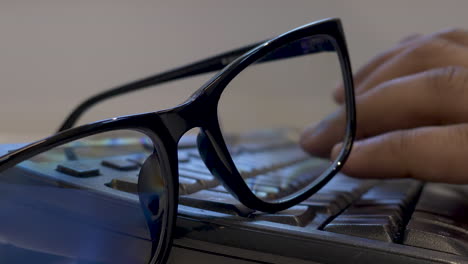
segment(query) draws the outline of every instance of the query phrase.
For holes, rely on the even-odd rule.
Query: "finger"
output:
[[[415,128],[417,129],[395,131],[360,141],[355,143],[350,155],[344,165],[343,172],[348,175],[363,178],[414,178],[427,181],[468,184],[468,164],[465,159],[468,152],[468,123],[448,126]],[[336,145],[331,156],[336,158],[341,147]]]
[[[395,130],[415,128],[421,126],[441,125],[468,122],[468,75],[468,69],[457,67],[446,67],[432,70],[396,79],[384,83],[356,99],[357,121],[356,139],[360,139]],[[321,156],[328,156],[334,144],[343,141],[346,121],[346,109],[342,108],[316,126],[308,127],[303,133],[300,143],[306,151]]]
[[[378,67],[356,86],[356,95],[358,96],[381,83],[392,79],[428,70],[434,68],[449,66],[468,66],[468,48],[465,46],[446,39],[436,38],[421,45],[413,47],[410,47],[397,54]]]
[[[412,41],[421,37],[422,35],[423,34],[416,33],[414,34],[412,34],[407,36],[402,39],[401,39],[399,43],[404,43]]]
[[[464,46],[468,46],[468,33],[466,30],[458,29],[447,29],[424,37],[419,34],[413,34],[401,40],[399,45],[378,55],[374,58],[357,72],[354,77],[354,81],[356,88],[356,96],[364,93],[367,89],[361,91],[360,86],[370,75],[389,60],[409,49],[424,45],[429,42],[434,41],[437,39],[442,39]],[[336,102],[342,104],[344,101],[344,89],[342,83],[333,91],[333,97]],[[434,51],[435,54],[438,51]]]
[[[427,36],[427,40],[428,39],[440,38],[448,40],[460,45],[467,46],[468,46],[468,31],[464,29],[456,28],[449,28],[432,34]]]
[[[407,48],[411,43],[404,43],[395,47],[380,54],[375,57],[358,71],[353,77],[354,84],[357,87],[377,68],[393,57],[398,54],[403,50]],[[336,102],[341,104],[344,103],[344,88],[343,84],[339,84],[335,89],[333,93],[333,97]]]
[[[367,77],[370,74],[378,67],[396,55],[400,53],[405,49],[411,45],[418,39],[423,35],[419,34],[413,34],[404,38],[399,42],[400,44],[376,56],[358,71],[353,77],[354,82],[356,86],[363,82]],[[335,89],[333,93],[333,97],[336,102],[342,104],[344,101],[344,89],[343,84],[339,84]]]

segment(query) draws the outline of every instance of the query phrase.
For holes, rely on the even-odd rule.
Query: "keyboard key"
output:
[[[415,212],[412,217],[411,220],[406,228],[404,240],[404,244],[419,247],[450,253],[458,255],[468,256],[468,229],[466,223],[459,224],[448,218],[431,214],[420,212]]]
[[[303,205],[311,207],[316,213],[320,213],[325,214],[331,216],[338,214],[344,207],[340,206],[339,202],[334,199],[330,200],[321,200],[307,199],[300,204]]]
[[[260,185],[274,187],[279,187],[281,184],[281,180],[276,178],[276,179],[267,175],[260,175],[255,177],[247,179],[246,182],[248,184],[252,186]]]
[[[198,179],[204,181],[214,181],[215,179],[213,175],[204,173],[196,172],[188,170],[182,169],[179,170],[179,175],[191,178]]]
[[[188,151],[184,151],[180,150],[178,152],[178,161],[181,162],[188,162],[190,160],[190,156]]]
[[[260,213],[252,215],[256,220],[261,220],[281,223],[284,224],[296,226],[305,226],[314,218],[315,214],[313,210],[307,206],[297,205],[283,211],[278,212],[274,214],[268,214]]]
[[[138,189],[137,184],[138,179],[137,177],[133,177],[125,176],[127,177],[122,177],[114,179],[110,182],[105,185],[107,186],[114,189],[130,193],[138,193]]]
[[[198,148],[192,148],[188,149],[184,149],[180,150],[179,148],[179,151],[181,151],[185,153],[184,155],[186,155],[190,158],[199,159],[201,158],[200,155]]]
[[[212,191],[225,193],[229,193],[223,185],[219,185],[215,187],[210,189]]]
[[[203,162],[203,161],[196,159],[192,160],[191,160],[188,162],[179,164],[179,168],[182,169],[188,170],[201,173],[204,174],[211,175],[211,173]]]
[[[368,180],[364,181],[345,176],[343,174],[339,174],[334,177],[321,189],[320,189],[319,193],[331,193],[338,192],[345,193],[353,200],[358,198],[366,191],[378,182],[373,180]]]
[[[252,191],[257,192],[263,192],[267,194],[272,197],[280,192],[280,188],[276,187],[268,186],[257,184],[249,186]]]
[[[202,190],[195,193],[188,195],[181,196],[179,199],[179,203],[185,205],[212,211],[243,216],[247,216],[255,210],[253,210],[248,208],[243,205],[236,199],[232,195],[225,193],[217,192],[206,190]]]
[[[337,195],[323,193],[319,192],[313,195],[309,198],[301,203],[301,205],[305,205],[314,208],[316,212],[325,213],[331,215],[335,215],[345,208],[349,203],[342,195],[336,194]]]
[[[388,217],[382,216],[374,216],[370,217],[340,218],[335,219],[332,223],[328,224],[325,228],[326,231],[343,234],[360,237],[389,242],[391,242],[395,240],[394,234],[396,234],[395,226],[389,221]]]
[[[388,204],[384,205],[374,205],[370,206],[366,205],[354,205],[349,208],[343,215],[344,216],[352,217],[369,216],[377,215],[378,216],[384,216],[390,219],[393,224],[398,225],[402,224],[403,218],[403,213],[402,209],[399,205],[395,204]]]
[[[71,162],[67,162],[57,165],[56,170],[63,173],[67,174],[71,176],[80,177],[92,177],[101,175],[99,169],[92,165],[83,162],[77,161],[69,161]]]
[[[197,180],[198,184],[200,184],[200,188],[196,190],[202,189],[208,189],[216,186],[220,184],[219,183],[215,178],[214,176],[208,174],[204,174],[190,171],[183,170],[179,170],[179,173],[180,177],[184,177]],[[188,192],[191,193],[193,192]]]
[[[180,176],[179,177],[179,194],[182,195],[190,194],[198,191],[202,189],[203,187],[199,180],[191,178]]]
[[[326,231],[344,234],[389,242],[393,242],[399,240],[409,205],[414,201],[421,187],[421,183],[416,180],[403,180],[383,181],[369,189],[362,197],[324,227]]]
[[[135,163],[139,166],[142,166],[143,164],[146,160],[148,156],[146,155],[135,155],[131,157],[126,158],[128,159],[126,160],[134,163]]]
[[[302,205],[306,205],[314,209],[317,213],[328,215],[328,217],[336,215],[347,207],[351,203],[359,197],[373,185],[375,184],[375,181],[364,181],[355,179],[341,175],[337,175],[319,191],[306,200],[301,203]]]
[[[417,211],[425,212],[438,215],[444,216],[454,220],[460,223],[468,223],[468,214],[465,212],[468,207],[468,186],[444,184],[432,184],[430,183],[425,185],[415,209]]]
[[[446,252],[458,255],[468,256],[468,215],[466,211],[468,207],[468,186],[427,183],[423,190],[414,212],[406,228],[403,241],[404,244],[423,248]]]
[[[137,163],[129,161],[128,159],[124,158],[113,158],[111,159],[106,159],[101,162],[101,163],[103,166],[111,168],[122,171],[136,170],[139,166]]]

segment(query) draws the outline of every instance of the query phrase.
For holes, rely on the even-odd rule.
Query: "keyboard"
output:
[[[468,261],[468,186],[430,183],[426,183],[411,179],[385,180],[360,180],[338,174],[318,192],[300,204],[275,214],[258,212],[244,206],[231,195],[208,170],[200,157],[192,136],[180,142],[179,157],[179,173],[180,187],[179,212],[171,263],[201,262],[226,263],[388,263],[463,263]],[[109,156],[102,160],[70,161],[54,164],[42,161],[28,162],[24,169],[33,172],[50,165],[50,176],[77,187],[98,189],[105,192],[113,199],[120,199],[138,205],[137,190],[138,171],[143,161],[139,155],[125,156]],[[271,172],[288,171],[295,167],[307,165],[305,153],[287,144],[274,140],[266,142],[249,142],[236,145],[234,158],[241,165],[240,169],[248,181],[260,182],[257,195],[273,198],[277,194],[288,190],[275,185],[275,181],[264,175]],[[11,149],[12,146],[4,145],[1,149]]]

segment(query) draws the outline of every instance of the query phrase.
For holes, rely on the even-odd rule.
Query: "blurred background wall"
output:
[[[340,17],[343,21],[352,61],[355,70],[376,54],[392,46],[402,38],[413,33],[427,33],[450,27],[468,28],[468,1],[458,0],[395,0],[389,1],[355,0],[172,0],[163,1],[157,0],[92,0],[69,1],[63,0],[0,0],[0,142],[13,141],[25,141],[46,136],[54,132],[70,110],[86,97],[104,89],[230,49],[271,37],[305,23],[328,17]],[[118,115],[135,113],[169,107],[183,100],[211,76],[205,75],[197,78],[167,85],[110,101],[91,110],[80,122],[88,122]]]

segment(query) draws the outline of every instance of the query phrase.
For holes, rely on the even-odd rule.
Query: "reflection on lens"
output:
[[[271,202],[284,201],[301,192],[310,188],[324,176],[324,172],[330,167],[333,161],[329,159],[331,150],[334,144],[343,141],[345,137],[346,119],[337,125],[337,134],[327,135],[312,149],[321,150],[314,153],[306,153],[299,144],[299,138],[305,127],[319,123],[342,107],[334,103],[331,94],[335,87],[343,81],[340,63],[333,41],[325,37],[307,37],[278,48],[245,69],[230,82],[222,94],[218,107],[218,114],[223,134],[234,162],[248,186],[260,199]]]
[[[159,201],[166,201],[163,178],[157,178],[158,172],[151,175],[140,175],[140,177],[152,177],[153,185],[147,193],[140,193],[144,201],[139,198],[137,185],[141,166],[149,163],[148,158],[152,156],[153,149],[147,146],[152,141],[142,133],[131,131],[113,131],[85,138],[51,149],[0,173],[0,255],[0,263],[128,263],[147,264],[151,257],[153,242],[157,245],[162,217],[161,212],[165,212],[164,204]],[[152,206],[150,212],[148,204]]]

